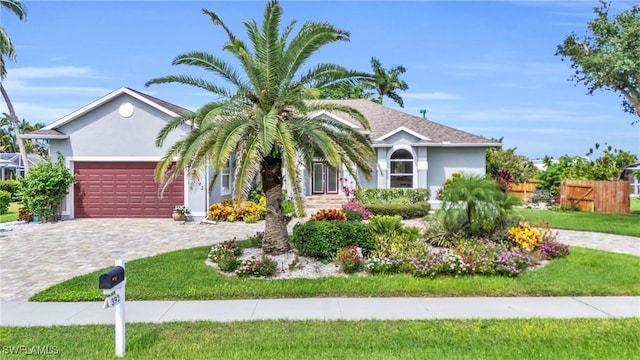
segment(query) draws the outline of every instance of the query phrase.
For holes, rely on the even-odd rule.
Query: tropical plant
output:
[[[328,221],[339,220],[346,221],[347,219],[346,215],[344,211],[339,209],[321,209],[314,214],[310,216],[310,221],[324,221],[322,220]]]
[[[1,25],[0,28],[0,91],[9,111],[14,132],[23,161],[25,172],[28,172],[29,168],[29,163],[27,159],[27,154],[23,139],[17,135],[21,134],[18,119],[11,101],[3,85],[3,80],[6,75],[6,69],[4,60],[5,56],[11,60],[15,60],[16,56],[15,47],[5,30]],[[15,15],[21,20],[25,20],[27,12],[25,4],[19,0],[0,0],[0,9],[4,8]]]
[[[15,153],[20,151],[19,145],[13,124],[13,120],[10,114],[3,113],[0,119],[0,152]],[[45,143],[32,139],[22,139],[27,153],[35,153],[45,156],[47,153]],[[33,125],[23,119],[19,124],[20,134],[28,133],[36,131],[45,126],[43,123],[37,123]]]
[[[522,183],[536,176],[537,170],[531,161],[526,157],[515,153],[516,148],[506,149],[499,148],[488,148],[486,151],[486,173],[490,178],[498,179],[512,177],[511,181],[517,183]],[[502,143],[502,138],[494,140]]]
[[[363,268],[364,264],[362,256],[358,249],[356,245],[350,245],[342,248],[337,251],[336,261],[339,266],[344,273],[354,273],[359,271]]]
[[[400,79],[400,75],[406,72],[406,68],[402,66],[397,66],[387,69],[383,68],[380,62],[377,58],[373,57],[371,59],[371,64],[373,72],[370,85],[378,94],[378,101],[381,105],[385,96],[391,99],[402,107],[404,106],[403,99],[398,95],[397,90],[401,90],[405,91],[408,90],[408,86],[406,82]]]
[[[471,236],[480,236],[493,234],[500,226],[515,203],[511,195],[502,192],[499,185],[496,181],[479,175],[469,174],[464,174],[458,177],[454,177],[443,189],[440,195],[443,202],[441,213],[442,219],[446,228],[453,232],[462,231]]]
[[[587,24],[588,30],[591,34],[581,39],[574,33],[566,37],[562,44],[558,45],[556,55],[561,55],[563,59],[569,59],[575,72],[571,79],[577,83],[583,83],[587,88],[590,95],[597,89],[608,89],[618,93],[623,99],[623,107],[625,111],[640,118],[640,44],[638,40],[640,31],[640,5],[635,5],[630,9],[622,12],[609,19],[609,11],[610,3],[605,0],[600,0],[600,5],[594,8],[596,18]]]
[[[186,75],[172,75],[151,80],[145,85],[168,83],[187,84],[210,92],[220,100],[205,104],[199,110],[172,119],[158,134],[157,145],[161,146],[172,131],[185,123],[192,127],[189,134],[171,146],[156,168],[156,178],[165,185],[186,170],[195,175],[211,165],[215,172],[211,184],[213,185],[232,155],[236,154],[234,197],[237,201],[247,197],[256,176],[260,176],[262,189],[266,196],[266,219],[263,251],[269,255],[288,251],[290,247],[284,218],[282,189],[285,173],[293,191],[293,198],[298,214],[302,214],[303,206],[299,164],[301,160],[310,168],[315,156],[321,156],[335,169],[343,165],[355,179],[357,170],[369,178],[372,170],[369,164],[375,161],[375,154],[365,135],[346,125],[331,119],[311,118],[312,114],[321,111],[340,111],[356,119],[364,129],[369,129],[368,121],[362,114],[352,108],[334,103],[306,101],[308,88],[320,88],[330,85],[357,81],[365,76],[333,64],[308,65],[311,56],[319,49],[333,42],[349,40],[350,34],[325,22],[307,21],[290,41],[289,37],[294,29],[295,22],[281,27],[282,8],[277,1],[270,1],[266,7],[261,28],[253,19],[244,23],[249,40],[248,44],[238,38],[216,13],[205,9],[204,13],[227,34],[228,41],[222,49],[239,62],[242,72],[238,71],[221,57],[198,51],[177,55],[172,64],[194,66],[214,73],[232,87],[228,88],[208,80]]]

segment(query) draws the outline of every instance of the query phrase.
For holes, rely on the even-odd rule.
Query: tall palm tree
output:
[[[328,23],[309,21],[303,24],[295,36],[289,40],[295,25],[294,21],[281,28],[282,8],[276,0],[267,3],[261,28],[254,20],[244,22],[250,45],[235,36],[215,12],[202,9],[215,25],[221,27],[229,39],[222,49],[235,57],[242,71],[237,71],[233,65],[212,54],[197,51],[178,55],[172,64],[194,66],[214,73],[231,87],[226,87],[208,80],[185,75],[173,75],[150,80],[146,85],[166,83],[180,83],[203,89],[215,95],[219,100],[204,105],[195,112],[172,119],[158,134],[157,145],[162,146],[169,133],[183,124],[190,124],[191,130],[185,137],[171,146],[156,168],[156,178],[166,184],[185,170],[194,175],[211,165],[215,172],[211,186],[235,152],[236,164],[234,187],[234,200],[239,201],[247,196],[254,178],[259,177],[266,199],[266,219],[263,249],[265,253],[276,254],[288,251],[289,245],[282,204],[284,174],[293,189],[293,197],[298,213],[303,212],[300,162],[310,167],[315,156],[321,156],[332,166],[336,168],[343,164],[350,173],[355,175],[357,168],[369,177],[372,171],[369,164],[375,161],[374,151],[363,134],[337,121],[326,119],[312,119],[312,113],[324,110],[342,112],[357,120],[363,128],[369,129],[368,120],[354,109],[331,102],[306,101],[308,88],[321,88],[326,85],[358,81],[361,74],[349,71],[338,65],[325,63],[303,68],[312,55],[325,45],[339,41],[349,41],[350,34]]]
[[[399,76],[407,71],[403,66],[395,66],[387,70],[388,69],[383,68],[380,62],[377,58],[373,57],[371,59],[371,64],[373,72],[370,85],[378,94],[378,102],[382,105],[384,96],[388,97],[402,107],[403,107],[403,99],[397,94],[396,90],[400,90],[407,91],[408,87],[407,83],[399,78]]]
[[[16,56],[15,48],[11,40],[2,26],[0,26],[0,92],[9,110],[14,131],[23,161],[25,173],[29,171],[29,162],[28,162],[26,149],[24,145],[24,141],[20,136],[20,129],[18,119],[12,104],[2,82],[6,75],[6,71],[4,59],[5,55],[9,60],[14,60]],[[25,4],[19,0],[0,0],[0,10],[5,9],[13,13],[21,20],[25,20],[27,12]]]

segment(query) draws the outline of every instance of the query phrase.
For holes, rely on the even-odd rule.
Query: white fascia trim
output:
[[[100,162],[152,162],[150,161],[156,162],[161,160],[163,156],[129,156],[123,157],[101,156],[78,156],[76,157],[68,157],[69,161],[73,161]]]
[[[358,126],[351,123],[337,116],[336,115],[325,110],[322,110],[322,111],[310,113],[309,116],[311,119],[316,118],[322,115],[324,115],[328,117],[346,125],[354,129],[358,127]]]
[[[52,130],[74,120],[79,117],[108,102],[118,96],[126,94],[168,115],[172,117],[179,116],[176,113],[132,91],[124,87],[118,89],[95,101],[86,105],[83,107],[71,113],[49,125],[43,127],[43,130]]]
[[[406,132],[422,140],[431,141],[431,139],[412,130],[403,126],[400,127],[384,135],[377,139],[374,140],[377,141],[383,141],[389,137],[402,131]]]
[[[19,138],[28,139],[66,139],[70,136],[68,135],[60,135],[40,134],[21,134],[20,133]]]

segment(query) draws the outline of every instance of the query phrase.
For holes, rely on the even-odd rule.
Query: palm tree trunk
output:
[[[1,82],[0,83],[0,91],[9,110],[10,115],[15,138],[18,145],[23,162],[24,170],[25,177],[29,170],[29,164],[26,149],[24,143],[24,139],[20,136],[21,134],[20,128],[18,123],[18,119],[16,115],[10,99],[8,95]]]
[[[265,231],[262,249],[264,253],[275,255],[287,252],[290,248],[288,238],[288,234],[284,219],[284,213],[282,205],[283,200],[282,191],[283,187],[282,164],[282,159],[269,157],[262,160],[261,174],[262,186],[266,196],[266,218]]]

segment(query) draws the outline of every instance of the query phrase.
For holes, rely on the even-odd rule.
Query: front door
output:
[[[338,173],[336,169],[324,162],[314,162],[313,166],[312,177],[312,194],[338,194]]]

